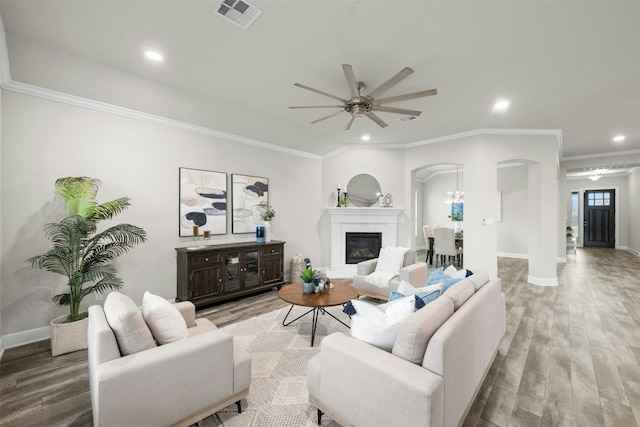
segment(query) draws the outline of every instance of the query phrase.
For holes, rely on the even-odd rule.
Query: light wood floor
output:
[[[498,268],[506,298],[507,312],[507,330],[498,355],[465,421],[464,426],[640,426],[640,259],[625,251],[602,249],[578,249],[576,256],[568,253],[568,264],[558,264],[559,287],[538,287],[525,283],[528,273],[526,260],[500,258]],[[0,365],[0,426],[90,426],[92,421],[85,350],[52,358],[48,340],[6,350]],[[273,290],[259,295],[201,310],[199,314],[222,326],[286,306]]]

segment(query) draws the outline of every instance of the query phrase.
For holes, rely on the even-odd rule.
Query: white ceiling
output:
[[[409,143],[484,128],[553,129],[562,130],[562,158],[640,150],[640,1],[604,1],[468,1],[252,1],[264,14],[246,31],[216,15],[217,1],[0,0],[0,12],[6,32],[12,80],[125,107],[323,156],[348,144],[359,144],[362,133],[372,135],[368,145]],[[424,111],[418,120],[402,123],[395,114],[378,113],[390,125],[383,129],[366,118],[357,118],[350,131],[343,131],[347,115],[310,125],[311,121],[328,114],[332,110],[290,110],[288,106],[334,104],[331,99],[293,86],[297,82],[346,98],[348,90],[341,67],[343,63],[352,64],[357,78],[371,90],[408,65],[416,72],[385,93],[387,97],[436,87],[439,95],[397,103],[392,106]],[[492,112],[493,103],[501,96],[510,100],[512,108],[501,114]],[[142,53],[149,48],[157,49],[166,57],[162,63],[150,63]],[[627,135],[622,144],[611,141],[616,134]]]

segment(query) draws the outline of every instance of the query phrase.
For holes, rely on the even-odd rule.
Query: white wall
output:
[[[498,188],[502,196],[502,221],[497,223],[497,235],[498,239],[497,248],[499,255],[506,256],[528,258],[529,254],[528,241],[528,197],[528,165],[511,165],[498,168]]]
[[[322,184],[321,199],[323,203],[322,209],[336,206],[336,186],[339,181],[344,188],[352,177],[361,173],[368,173],[377,179],[384,194],[390,193],[393,198],[393,207],[404,208],[404,213],[400,217],[401,223],[398,228],[399,245],[409,247],[409,235],[411,231],[409,221],[411,216],[410,205],[405,199],[403,175],[404,171],[404,149],[385,149],[367,148],[346,150],[328,157],[322,161]],[[330,220],[327,213],[323,211],[321,220],[318,224],[321,236],[322,258],[322,265],[328,266],[330,262]]]
[[[640,167],[636,167],[630,172],[628,179],[628,189],[629,193],[628,202],[628,211],[630,214],[628,239],[627,243],[628,249],[640,257],[640,194]]]
[[[148,232],[148,241],[122,257],[116,264],[125,284],[123,291],[139,303],[146,289],[168,299],[176,296],[176,265],[174,248],[188,245],[190,238],[178,238],[178,167],[187,167],[224,172],[245,174],[269,177],[270,201],[277,213],[272,225],[273,239],[285,240],[285,271],[293,254],[303,252],[312,258],[321,259],[319,220],[324,205],[317,195],[321,186],[321,161],[221,139],[157,124],[6,91],[2,95],[1,210],[1,311],[3,336],[48,325],[49,320],[67,310],[54,308],[51,297],[65,289],[64,280],[52,274],[32,269],[24,260],[49,249],[49,244],[43,235],[42,226],[63,214],[54,201],[53,191],[55,179],[65,176],[89,176],[98,178],[104,183],[98,195],[100,202],[126,195],[132,199],[132,206],[114,220],[142,226]],[[255,237],[250,234],[232,235],[229,219],[227,235],[213,237],[211,242],[252,241]],[[94,302],[90,295],[83,306]]]
[[[547,134],[530,134],[498,135],[480,134],[437,143],[414,146],[405,150],[405,199],[416,189],[411,172],[429,164],[451,163],[452,159],[463,165],[464,172],[465,210],[465,248],[464,265],[469,268],[484,267],[493,276],[497,276],[497,224],[482,225],[483,218],[495,221],[497,212],[498,164],[516,160],[525,160],[533,164],[538,164],[539,170],[535,184],[538,188],[539,199],[536,205],[537,214],[533,223],[529,221],[528,230],[533,230],[538,234],[534,241],[529,237],[530,265],[530,281],[542,284],[550,284],[557,283],[556,261],[557,251],[552,249],[557,247],[557,208],[558,140],[556,135],[551,132]]]

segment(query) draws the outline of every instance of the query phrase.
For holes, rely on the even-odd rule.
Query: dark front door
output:
[[[611,189],[607,190],[593,190],[585,191],[584,196],[584,246],[598,247],[615,248],[615,190]]]

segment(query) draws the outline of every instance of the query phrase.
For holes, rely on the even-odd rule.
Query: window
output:
[[[610,206],[610,192],[594,192],[588,194],[588,206]]]

